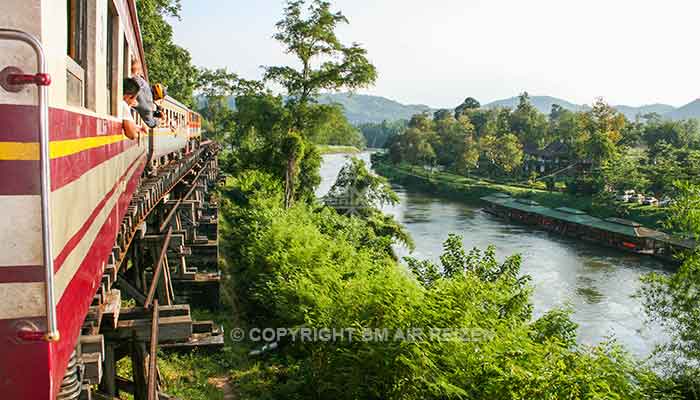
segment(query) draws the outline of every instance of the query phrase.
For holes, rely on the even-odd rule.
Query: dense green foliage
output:
[[[600,195],[596,198],[606,203],[617,192],[631,189],[664,197],[672,197],[676,192],[673,182],[678,179],[693,182],[700,182],[700,132],[697,121],[667,121],[654,114],[632,121],[600,100],[584,111],[572,112],[554,104],[548,117],[537,110],[524,92],[515,109],[500,108],[490,109],[480,108],[476,100],[468,99],[454,111],[454,115],[447,110],[437,110],[432,118],[424,113],[413,117],[406,130],[389,138],[390,159],[394,162],[443,167],[452,172],[464,175],[475,173],[483,176],[521,182],[543,179],[562,181],[572,192]]]
[[[574,328],[566,312],[555,311],[533,322],[529,278],[520,274],[520,259],[517,255],[498,262],[493,250],[465,252],[458,236],[449,236],[440,264],[414,260],[407,261],[413,274],[405,270],[385,251],[385,244],[362,217],[341,215],[331,208],[299,203],[285,210],[281,181],[259,172],[245,172],[232,181],[223,204],[222,243],[236,305],[253,327],[296,327],[374,329],[390,332],[381,340],[341,340],[321,341],[281,340],[279,349],[265,358],[272,382],[260,398],[417,399],[558,399],[562,398],[617,399],[653,399],[676,398],[666,383],[633,361],[613,342],[592,348],[576,347],[572,337]],[[450,329],[451,335],[400,338],[417,329]],[[338,187],[347,187],[346,179],[341,177]]]
[[[238,96],[237,109],[233,116],[234,131],[226,136],[225,141],[230,144],[231,150],[227,155],[227,168],[233,171],[249,168],[267,172],[283,179],[287,177],[287,171],[291,168],[296,178],[292,184],[292,192],[295,200],[314,198],[314,189],[320,182],[319,170],[321,159],[317,148],[294,131],[290,131],[294,118],[293,111],[286,105],[281,97],[268,94],[255,94],[257,95]],[[296,163],[291,167],[289,163],[290,155],[294,156]]]
[[[153,83],[161,83],[167,87],[168,94],[189,106],[194,106],[194,91],[197,87],[198,71],[191,61],[191,57],[188,51],[173,42],[173,33],[171,25],[165,20],[166,16],[179,18],[181,7],[180,0],[140,0],[136,2],[145,54],[148,68],[148,78]]]
[[[650,318],[664,327],[671,340],[656,350],[656,361],[659,368],[680,383],[687,398],[696,399],[700,398],[700,311],[698,307],[700,300],[700,249],[686,255],[683,264],[675,274],[667,275],[652,273],[643,278],[644,285],[641,292],[644,306]],[[688,239],[700,241],[700,186],[677,182],[679,195],[672,207],[668,222],[669,228],[682,233]]]
[[[662,365],[673,381],[667,381],[633,359],[613,341],[589,348],[576,344],[576,325],[569,318],[570,310],[553,310],[533,320],[530,278],[521,273],[518,254],[498,260],[494,248],[466,251],[459,236],[448,234],[439,263],[416,259],[396,260],[391,245],[402,242],[410,245],[410,238],[396,221],[377,208],[398,201],[384,179],[374,176],[360,160],[350,161],[321,205],[313,193],[319,182],[320,155],[314,143],[364,145],[358,130],[349,125],[338,106],[315,103],[321,91],[359,88],[375,82],[376,72],[360,46],[343,46],[334,35],[338,25],[348,21],[325,1],[289,1],[275,37],[302,65],[300,70],[287,66],[267,67],[265,78],[286,88],[285,96],[274,96],[259,82],[248,82],[224,70],[195,70],[186,51],[172,43],[172,30],[163,17],[179,15],[179,0],[145,0],[138,2],[152,79],[167,84],[172,95],[190,104],[195,86],[199,87],[206,131],[226,146],[221,165],[231,178],[221,192],[221,247],[227,284],[225,288],[238,327],[345,329],[343,336],[332,340],[296,340],[280,337],[276,351],[264,353],[254,366],[237,364],[245,357],[240,350],[263,343],[246,343],[210,357],[202,368],[198,355],[164,357],[160,365],[168,390],[191,399],[218,397],[203,380],[231,368],[242,398],[277,399],[672,399],[697,398],[700,319],[698,311],[699,256],[689,256],[678,274],[670,276],[651,275],[645,279],[645,306],[652,316],[661,320],[674,332],[673,342],[661,352]],[[415,115],[404,129],[387,123],[363,128],[367,140],[387,140],[393,162],[441,166],[464,177],[473,173],[516,179],[521,174],[525,147],[540,149],[558,141],[566,146],[569,159],[592,164],[586,183],[604,193],[629,188],[678,193],[670,224],[691,238],[698,233],[698,188],[688,184],[676,185],[675,177],[697,180],[700,139],[696,123],[663,121],[653,115],[633,122],[601,101],[581,113],[553,107],[548,117],[537,110],[524,93],[515,109],[486,109],[470,97],[454,110]],[[236,109],[229,107],[228,97],[236,96]],[[369,328],[374,340],[363,340]],[[548,192],[536,193],[546,199]]]
[[[359,123],[358,128],[362,133],[369,148],[384,148],[391,137],[400,134],[407,126],[407,120],[401,120],[390,122],[385,120],[380,123],[375,123],[371,122],[360,124]]]
[[[353,157],[340,171],[335,182],[323,200],[326,205],[333,208],[340,214],[353,216],[361,218],[378,238],[383,238],[385,253],[393,254],[392,246],[396,240],[413,250],[413,242],[409,235],[401,225],[396,222],[394,218],[381,212],[379,208],[388,205],[395,205],[399,203],[399,198],[391,189],[386,179],[371,172],[363,161]]]
[[[364,148],[366,142],[360,130],[350,124],[344,115],[341,107],[337,105],[316,105],[312,114],[312,124],[309,130],[309,140],[315,144],[332,145],[340,145],[353,146],[360,149]]]

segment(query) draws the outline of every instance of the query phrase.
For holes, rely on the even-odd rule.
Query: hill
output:
[[[549,114],[551,110],[552,105],[557,104],[566,109],[572,111],[584,111],[589,108],[588,106],[575,104],[562,99],[548,96],[531,96],[530,100],[535,107],[541,112],[545,114]],[[499,107],[515,109],[519,102],[518,96],[505,99],[499,100],[483,105],[484,108],[495,108]]]
[[[700,99],[696,99],[690,103],[662,115],[667,118],[675,120],[695,118],[700,118]]]
[[[405,119],[410,119],[413,115],[421,113],[426,111],[431,112],[431,108],[425,105],[406,105],[383,97],[366,95],[343,93],[338,94],[324,94],[318,99],[320,103],[325,104],[337,103],[344,107],[346,116],[351,123],[356,124],[370,122],[395,121]]]
[[[337,103],[344,107],[346,116],[351,123],[356,124],[372,122],[407,120],[416,114],[424,112],[431,113],[437,109],[424,105],[406,105],[384,97],[378,96],[344,93],[320,95],[318,101],[323,104]],[[652,113],[656,113],[665,118],[675,120],[694,118],[700,119],[700,98],[686,105],[679,108],[660,103],[640,106],[615,105],[614,107],[629,119],[634,120],[637,116]],[[576,104],[563,99],[549,96],[531,96],[530,100],[539,111],[545,114],[549,114],[553,104],[558,104],[569,111],[584,111],[590,109],[589,105]],[[497,100],[483,105],[484,108],[506,107],[513,109],[517,107],[518,96],[505,99]],[[228,100],[231,107],[235,108],[235,101],[233,97]],[[200,97],[198,101],[200,106],[204,105],[205,101]]]
[[[654,113],[673,119],[692,118],[696,118],[700,117],[700,99],[694,107],[692,103],[677,110],[674,106],[658,103],[649,105],[637,106],[615,105],[613,107],[626,116],[628,119],[633,120],[639,115]],[[584,111],[590,109],[590,105],[583,105],[575,104],[566,100],[549,96],[531,96],[530,99],[533,105],[542,113],[549,114],[553,104],[557,104],[570,111]],[[507,99],[499,100],[483,105],[487,108],[504,107],[513,109],[518,106],[519,97],[512,97]],[[687,109],[683,112],[677,112],[682,109]]]
[[[646,105],[637,107],[626,106],[622,105],[614,106],[617,110],[625,115],[628,119],[633,120],[639,115],[643,115],[653,113],[655,113],[663,116],[674,111],[675,107],[669,105],[657,103],[657,104]]]

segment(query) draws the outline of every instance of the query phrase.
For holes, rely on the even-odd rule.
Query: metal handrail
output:
[[[39,133],[41,176],[42,238],[43,258],[46,283],[45,288],[47,320],[47,331],[42,338],[51,342],[60,340],[57,321],[54,286],[54,263],[51,239],[51,211],[50,206],[51,184],[48,117],[48,89],[46,84],[38,85]],[[6,40],[23,42],[31,47],[36,54],[38,74],[48,75],[45,53],[42,46],[38,39],[31,35],[22,31],[9,29],[0,29],[0,40]]]

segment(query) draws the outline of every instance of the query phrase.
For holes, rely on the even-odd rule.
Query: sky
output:
[[[640,105],[658,103],[680,106],[700,97],[700,53],[698,44],[700,1],[692,0],[333,0],[333,9],[342,11],[351,22],[338,30],[338,37],[345,43],[357,42],[367,49],[370,61],[377,67],[379,76],[375,86],[357,92],[383,96],[407,104],[426,104],[432,107],[453,108],[470,95],[483,103],[514,96],[525,90],[531,95],[548,95],[587,105],[601,96],[610,104]],[[247,79],[261,78],[263,65],[292,64],[293,60],[272,37],[276,23],[282,16],[284,0],[182,0],[182,19],[172,21],[176,42],[190,51],[196,65],[211,68],[225,67]]]

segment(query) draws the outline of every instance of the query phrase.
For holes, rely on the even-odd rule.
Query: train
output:
[[[129,64],[132,57],[140,60],[144,74],[148,78],[148,63],[145,57],[135,0],[4,0],[0,6],[0,195],[0,376],[0,399],[63,399],[73,395],[62,392],[67,372],[74,368],[76,347],[102,281],[116,242],[124,232],[121,225],[144,179],[197,151],[203,146],[200,115],[175,99],[167,96],[161,104],[168,120],[134,141],[124,136],[118,112],[122,94],[122,81],[130,75]]]

